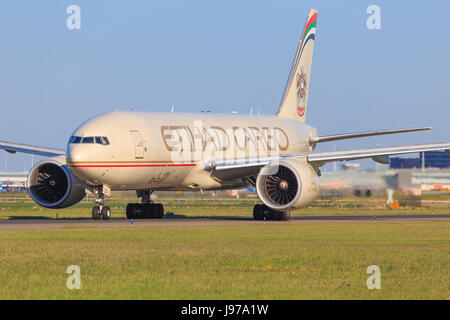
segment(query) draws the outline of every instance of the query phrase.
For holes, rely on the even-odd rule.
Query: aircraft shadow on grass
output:
[[[217,220],[242,221],[253,220],[253,218],[248,216],[188,216],[180,214],[169,213],[164,215],[163,219],[157,219],[158,220],[195,220],[202,219]],[[9,216],[7,220],[43,220],[82,221],[92,221],[92,217],[61,217],[57,219],[56,217],[40,216]],[[362,215],[360,216],[295,216],[291,216],[290,219],[303,220],[318,220],[322,219],[327,220],[361,220],[365,220],[370,217]],[[114,217],[110,220],[129,220],[126,218],[114,218]],[[135,220],[155,220],[155,219],[143,218],[136,218]]]
[[[189,216],[177,214],[167,214],[161,219],[154,219],[142,218],[132,219],[135,220],[177,220],[181,219],[190,220],[204,219],[219,220],[254,220],[250,217],[228,216]],[[91,217],[61,217],[57,219],[56,217],[38,216],[9,216],[7,220],[48,220],[77,221],[93,221]],[[114,218],[114,217],[110,220],[129,220],[126,218]]]
[[[43,216],[10,216],[9,215],[8,220],[52,220],[56,218],[52,218]]]
[[[165,220],[176,219],[187,219],[192,220],[201,219],[222,220],[252,220],[254,219],[250,217],[234,216],[189,216],[170,213],[165,215],[163,219]]]

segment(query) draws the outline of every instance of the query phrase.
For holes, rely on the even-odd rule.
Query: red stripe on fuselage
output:
[[[150,164],[148,165],[69,165],[69,167],[80,168],[94,168],[113,167],[190,167],[198,165],[196,164]]]

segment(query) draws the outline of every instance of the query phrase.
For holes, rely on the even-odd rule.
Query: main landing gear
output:
[[[142,204],[136,203],[128,203],[126,210],[126,215],[128,219],[162,219],[164,215],[164,208],[162,204],[158,203],[151,203],[150,196],[153,191],[148,189],[146,190],[137,190],[137,196],[142,198]]]
[[[94,220],[98,220],[101,218],[104,220],[109,220],[111,217],[111,211],[110,207],[106,206],[104,206],[104,196],[103,189],[102,187],[98,187],[94,189],[97,194],[98,194],[98,198],[96,200],[97,205],[92,208],[92,217]]]
[[[272,220],[285,221],[289,220],[289,216],[290,216],[289,212],[276,211],[271,209],[264,205],[258,204],[254,206],[253,212],[253,216],[255,220]]]

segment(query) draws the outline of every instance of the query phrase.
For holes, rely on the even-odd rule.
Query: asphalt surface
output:
[[[330,216],[292,216],[289,221],[256,221],[249,217],[179,217],[159,219],[140,219],[130,220],[123,218],[113,218],[107,221],[101,220],[94,221],[90,218],[58,219],[43,218],[35,219],[21,219],[18,217],[14,219],[4,220],[0,220],[0,230],[26,230],[51,229],[69,227],[119,228],[126,227],[155,227],[208,226],[251,225],[267,224],[272,225],[301,224],[331,224],[354,223],[415,222],[429,222],[450,221],[450,215],[382,215],[378,216],[368,215],[362,215]]]

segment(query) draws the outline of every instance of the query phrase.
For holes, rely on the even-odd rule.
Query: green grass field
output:
[[[139,227],[135,225],[128,228],[66,228],[50,230],[0,230],[0,299],[450,299],[450,222],[404,223],[370,222],[366,223],[332,224],[262,224],[234,226]],[[251,216],[253,201],[190,201],[184,202],[165,200],[166,211],[181,216]],[[89,218],[92,203],[84,202],[68,209],[52,210],[39,207],[29,202],[0,202],[0,219],[55,219],[57,212],[59,218]],[[392,210],[350,202],[342,206],[316,205],[294,212],[299,215],[388,214],[450,214],[450,208],[403,208]],[[78,265],[81,269],[82,289],[69,291],[66,286],[68,265]],[[381,270],[381,290],[368,290],[366,268],[371,265],[378,265]],[[113,217],[125,217],[125,203],[110,202]]]
[[[391,223],[369,222],[351,224],[314,224],[276,225],[270,223],[246,226],[170,227],[134,227],[118,229],[84,228],[67,228],[52,230],[0,231],[0,299],[450,299],[449,285],[450,223]],[[81,269],[81,290],[66,289],[66,267],[77,264]],[[381,269],[381,290],[369,290],[366,286],[366,270],[369,265],[378,265]]]

